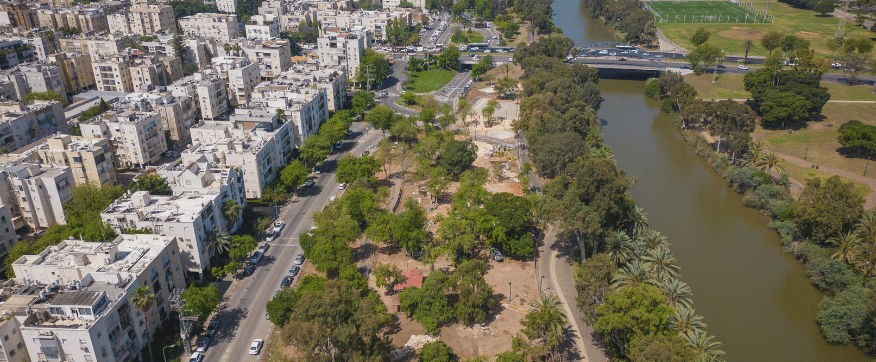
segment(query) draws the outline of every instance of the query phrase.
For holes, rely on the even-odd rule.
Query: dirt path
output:
[[[876,103],[876,101],[862,100],[828,100],[827,103],[845,103],[850,104],[854,103],[859,104],[871,104]],[[727,98],[705,98],[704,101],[717,101],[726,100]],[[750,98],[746,99],[740,98],[729,98],[731,100],[739,102],[744,102],[750,100]]]
[[[786,160],[805,167],[811,167],[811,165],[816,165],[820,171],[823,171],[832,174],[847,178],[866,185],[871,189],[871,193],[865,198],[865,209],[872,209],[876,204],[876,179],[865,177],[827,166],[821,165],[817,165],[814,163],[796,157],[778,153],[775,154]]]
[[[688,50],[678,45],[670,40],[658,29],[657,31],[658,39],[658,43],[659,51],[664,52],[674,52],[684,54],[688,53]]]

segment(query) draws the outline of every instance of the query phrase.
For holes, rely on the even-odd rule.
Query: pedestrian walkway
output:
[[[776,153],[779,157],[796,164],[806,167],[810,167],[814,165],[818,166],[818,170],[850,179],[853,181],[861,183],[869,187],[871,192],[865,199],[865,209],[872,209],[876,204],[876,179],[871,178],[858,175],[852,173],[827,166],[819,165],[793,156],[777,153]]]

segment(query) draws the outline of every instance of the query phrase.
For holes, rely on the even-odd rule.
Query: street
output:
[[[347,154],[357,155],[382,138],[382,132],[371,129],[367,124],[356,123],[351,127],[353,134],[345,139],[341,150],[329,156],[322,166],[322,175],[310,175],[315,183],[312,187],[302,188],[295,200],[288,203],[282,208],[278,219],[285,221],[286,225],[277,239],[272,242],[262,261],[256,268],[254,274],[235,281],[224,281],[220,283],[219,288],[223,295],[220,311],[212,318],[220,320],[220,326],[211,347],[205,352],[205,359],[209,361],[235,362],[240,361],[256,361],[268,351],[263,348],[261,355],[248,355],[248,348],[254,339],[266,339],[272,327],[271,322],[265,319],[266,304],[279,289],[282,278],[287,275],[296,255],[303,252],[298,243],[298,235],[309,230],[313,226],[312,217],[313,212],[322,210],[332,196],[341,195],[334,174],[337,160]],[[293,286],[297,285],[300,274]]]

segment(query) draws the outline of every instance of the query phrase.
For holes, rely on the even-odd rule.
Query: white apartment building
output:
[[[8,205],[0,204],[0,259],[6,258],[7,255],[14,245],[18,243],[19,239],[13,219],[12,208]],[[0,354],[7,352],[6,348],[0,340]],[[5,263],[0,267],[4,272],[6,269]],[[1,322],[0,325],[0,334],[2,334],[3,327]],[[19,228],[25,224],[20,223]]]
[[[384,34],[386,29],[391,21],[402,18],[409,27],[411,24],[413,14],[409,11],[373,11],[359,10],[355,11],[325,10],[321,10],[316,12],[317,19],[324,28],[335,28],[344,29],[363,28],[371,32],[374,38],[379,39],[385,39]]]
[[[124,229],[149,228],[156,234],[176,238],[178,242],[183,266],[189,272],[200,273],[210,268],[210,256],[205,244],[208,234],[212,230],[234,232],[239,226],[242,216],[237,218],[238,223],[229,229],[222,212],[222,199],[219,193],[201,193],[185,192],[172,196],[151,195],[148,191],[138,191],[133,193],[129,192],[115,201],[101,213],[101,218],[119,232]]]
[[[92,58],[92,69],[95,79],[97,89],[101,91],[124,92],[130,92],[134,91],[133,83],[131,77],[130,64],[126,56],[119,55],[113,55],[115,56]]]
[[[318,133],[319,127],[328,120],[328,104],[325,89],[316,87],[303,87],[293,84],[269,84],[265,83],[258,86],[253,93],[253,104],[266,109],[283,109],[289,122],[295,124],[296,138],[293,147],[300,147],[307,138]]]
[[[400,4],[402,0],[382,0],[383,9],[394,9],[399,8]],[[416,8],[421,9],[425,9],[426,5],[425,0],[407,0]]]
[[[335,111],[342,110],[347,97],[347,90],[346,86],[347,76],[346,67],[343,65],[324,67],[319,66],[318,62],[297,63],[288,70],[284,72],[274,81],[274,85],[294,85],[300,88],[316,86],[317,88],[324,89],[326,94],[326,100],[329,111]]]
[[[228,200],[234,200],[244,208],[246,204],[246,196],[242,174],[233,168],[221,167],[215,163],[208,161],[206,157],[203,157],[196,162],[189,163],[188,165],[181,163],[166,164],[158,168],[157,174],[166,180],[175,195],[181,195],[185,193],[200,194],[212,194],[216,193],[220,195],[219,203],[223,204]]]
[[[129,35],[133,34],[131,30],[129,18],[130,14],[126,12],[122,12],[120,13],[115,13],[107,15],[107,21],[108,25],[109,33],[113,34],[118,33],[125,35]]]
[[[143,166],[158,161],[167,148],[163,122],[157,113],[151,112],[123,111],[110,111],[84,122],[80,123],[81,134],[85,137],[96,138],[108,138],[113,149],[116,165]]]
[[[192,129],[193,145],[182,153],[182,164],[198,162],[204,158],[210,162],[214,162],[224,167],[239,167],[242,173],[247,198],[261,198],[263,187],[273,180],[291,157],[296,137],[295,127],[291,122],[279,123],[276,112],[272,109],[246,109],[238,108],[228,121],[211,121]]]
[[[86,38],[85,37],[69,38],[59,38],[55,39],[60,43],[61,52],[72,53],[89,54],[93,62],[103,56],[111,56],[119,53],[119,48],[126,37],[120,37],[110,34],[107,38],[91,36]]]
[[[220,12],[235,14],[236,12],[236,8],[237,4],[236,0],[215,0],[215,4]]]
[[[30,65],[23,65],[19,67],[27,80],[31,92],[39,92],[54,91],[66,98],[67,91],[65,87],[64,80],[60,68],[53,64],[34,64]]]
[[[35,101],[27,103],[19,102],[0,102],[0,150],[5,149],[6,152],[11,152],[41,138],[67,128],[65,115],[61,103],[56,101]]]
[[[151,111],[158,113],[166,130],[170,130],[170,137],[179,146],[187,144],[191,141],[189,129],[199,121],[197,119],[200,115],[200,110],[196,103],[195,96],[189,95],[174,96],[171,92],[156,90],[147,93],[141,92],[130,93],[115,106],[129,110]]]
[[[281,37],[280,36],[280,30],[279,17],[268,15],[253,15],[245,25],[246,39],[267,41]]]
[[[191,16],[180,18],[179,21],[180,27],[184,35],[191,37],[201,36],[213,39],[220,42],[228,42],[238,37],[238,25],[236,15],[230,15],[207,13],[200,13]],[[234,12],[233,7],[231,12]]]
[[[227,92],[229,100],[233,105],[237,105],[244,104],[250,100],[251,93],[260,80],[259,71],[259,67],[248,59],[244,57],[219,56],[212,59],[213,65],[228,86]]]
[[[12,311],[6,311],[0,315],[0,335],[4,336],[0,344],[0,358],[8,362],[29,362],[28,351],[20,332],[21,323],[18,318],[11,317]],[[8,297],[11,298],[17,296],[13,294]]]
[[[324,67],[342,65],[346,66],[350,77],[354,77],[359,70],[359,66],[365,50],[370,44],[370,31],[340,33],[327,28],[325,34],[317,39],[317,49],[316,53],[319,58],[320,65]]]
[[[173,30],[175,27],[175,22],[173,9],[169,4],[164,4],[140,2],[130,6],[128,18],[130,25],[130,29],[132,33],[142,35],[147,35],[156,33],[165,30]]]
[[[137,235],[120,235],[111,242],[87,242],[80,240],[66,240],[55,246],[50,246],[38,255],[24,255],[12,264],[19,279],[23,281],[20,297],[26,301],[14,312],[20,312],[26,304],[29,313],[19,313],[20,330],[31,361],[79,361],[110,362],[134,360],[151,338],[146,332],[154,333],[171,312],[171,296],[174,290],[185,288],[179,247],[176,238],[149,234]],[[156,300],[146,313],[142,313],[130,302],[136,289],[145,285]]]
[[[42,165],[31,163],[21,163],[19,164],[7,164],[0,166],[0,203],[7,205],[18,210],[11,210],[12,215],[20,215],[28,226],[34,229],[44,229],[56,224],[67,224],[62,205],[71,199],[72,187],[75,183],[70,168],[66,166]]]
[[[208,68],[187,77],[181,79],[168,86],[167,90],[175,96],[190,96],[195,97],[196,103],[200,109],[201,117],[208,120],[217,119],[228,111],[228,98],[225,83],[222,78],[215,69]]]
[[[314,8],[307,10],[298,9],[294,11],[290,11],[285,14],[280,16],[280,21],[281,31],[297,31],[300,23],[310,24],[314,21],[316,21],[316,13],[317,9]]]
[[[285,40],[277,39],[267,41],[238,39],[235,42],[229,43],[232,47],[236,45],[240,47],[244,55],[252,62],[258,65],[260,70],[260,77],[264,80],[272,79],[291,66],[291,49],[289,41]],[[222,55],[229,56],[236,55],[231,51],[225,51],[223,47],[218,47],[217,52]]]
[[[271,15],[275,16],[278,21],[281,16],[288,13],[288,9],[284,1],[278,0],[264,0],[261,5],[258,9],[258,14],[265,15]]]

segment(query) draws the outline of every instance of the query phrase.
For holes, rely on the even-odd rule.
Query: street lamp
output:
[[[509,282],[509,302],[511,298],[511,282]]]
[[[164,360],[164,362],[167,362],[165,352],[166,348],[175,347],[177,347],[174,345],[171,345],[163,347],[162,351],[162,355]]]

